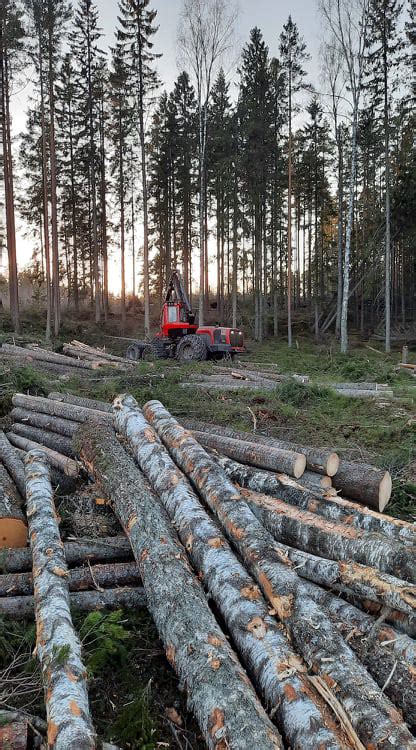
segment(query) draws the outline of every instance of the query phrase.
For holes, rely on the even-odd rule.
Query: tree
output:
[[[214,78],[224,56],[231,44],[235,17],[235,8],[229,8],[226,0],[183,0],[181,19],[178,37],[178,43],[185,61],[193,76],[196,90],[198,114],[199,199],[199,235],[200,257],[199,292],[199,326],[204,325],[204,310],[206,270],[205,255],[206,227],[206,167],[208,108]]]
[[[348,207],[344,259],[343,287],[340,334],[340,348],[342,353],[346,353],[348,349],[348,309],[350,285],[351,243],[354,216],[354,204],[357,163],[357,134],[359,109],[363,86],[363,78],[368,27],[369,5],[369,0],[321,0],[321,9],[324,20],[330,33],[331,43],[335,44],[346,71],[346,77],[351,98],[351,159],[348,198]]]
[[[301,65],[310,58],[306,51],[306,46],[299,34],[298,28],[289,15],[288,21],[284,26],[280,38],[280,45],[281,65],[286,74],[288,103],[288,125],[289,129],[288,146],[288,218],[287,241],[288,248],[287,259],[287,298],[288,320],[288,346],[292,347],[292,150],[293,146],[292,133],[293,96],[302,88],[304,78],[306,74]]]
[[[391,352],[391,212],[390,159],[390,135],[391,72],[398,65],[398,56],[402,48],[402,41],[398,34],[398,23],[403,5],[399,0],[371,0],[369,8],[369,61],[374,75],[370,83],[375,105],[381,103],[383,112],[384,152],[385,224],[385,352]]]
[[[17,267],[14,195],[14,176],[12,146],[10,104],[11,89],[17,58],[22,51],[24,32],[22,22],[22,14],[14,0],[3,0],[0,9],[0,105],[2,156],[6,214],[6,230],[8,254],[10,307],[12,323],[16,334],[19,330],[20,325],[19,312],[19,301]]]

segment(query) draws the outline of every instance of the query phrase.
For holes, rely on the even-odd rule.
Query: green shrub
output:
[[[133,750],[153,750],[156,746],[155,739],[157,732],[157,718],[152,712],[150,704],[150,692],[149,685],[136,693],[134,698],[124,709],[119,715],[113,725],[113,732],[117,740]]]
[[[128,653],[125,643],[131,636],[122,623],[123,614],[120,610],[108,613],[92,612],[87,615],[81,624],[79,630],[80,637],[82,641],[86,656],[85,660],[88,673],[92,676],[96,676],[114,664],[120,665],[126,663]]]
[[[330,397],[331,393],[328,389],[313,385],[304,385],[293,380],[289,380],[284,382],[276,388],[276,394],[279,400],[288,405],[299,407],[305,404],[312,404],[326,398]]]

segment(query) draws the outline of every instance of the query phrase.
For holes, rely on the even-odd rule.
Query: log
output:
[[[88,561],[92,563],[126,561],[131,560],[132,554],[130,542],[123,536],[98,538],[82,538],[65,542],[64,547],[65,556],[68,567],[82,564]],[[29,571],[32,565],[32,559],[30,549],[5,549],[0,555],[0,573],[17,573]]]
[[[34,602],[37,634],[36,653],[41,666],[48,725],[48,745],[57,750],[95,749],[95,734],[90,715],[87,687],[85,678],[86,672],[81,656],[81,645],[73,626],[70,610],[67,567],[58,527],[46,455],[40,451],[30,451],[25,461],[26,489],[30,544],[33,558]]]
[[[69,594],[70,610],[78,612],[87,612],[103,610],[133,609],[144,608],[147,604],[143,587],[126,587],[128,588],[104,589],[100,591],[91,591],[73,592]],[[0,616],[15,620],[34,619],[34,596],[21,596],[19,597],[6,597],[0,600]]]
[[[41,718],[32,714],[27,713],[25,710],[6,710],[0,709],[0,725],[3,725],[7,720],[11,723],[18,721],[23,721],[30,722],[30,725],[38,731],[42,733],[47,733],[47,723]]]
[[[281,471],[298,478],[304,473],[306,462],[305,456],[302,454],[280,449],[273,447],[266,448],[265,446],[221,436],[213,435],[203,432],[193,431],[196,440],[206,447],[209,447],[227,455],[236,460],[262,468],[266,468],[273,471]]]
[[[23,464],[16,452],[16,450],[9,442],[4,432],[0,429],[0,459],[16,486],[22,498],[25,499],[25,480]]]
[[[63,347],[63,351],[65,355],[76,358],[77,361],[96,363],[101,363],[102,365],[110,368],[121,369],[122,365],[119,363],[108,360],[104,358],[99,355],[94,355],[89,352],[84,351],[70,345],[65,344]]]
[[[297,479],[297,482],[302,485],[313,490],[317,489],[321,491],[332,488],[332,478],[326,475],[319,474],[308,470],[301,477]]]
[[[275,447],[279,449],[298,452],[306,456],[306,467],[311,471],[332,477],[337,472],[339,464],[339,456],[329,448],[308,448],[292,442],[282,441],[256,433],[251,433],[233,430],[229,428],[209,423],[186,419],[186,420],[181,419],[181,424],[188,429],[196,431],[201,431],[215,434],[239,440],[256,443],[270,447]]]
[[[2,349],[0,346],[0,357],[7,360],[8,363],[12,361],[14,366],[24,367],[29,366],[34,366],[34,362],[36,362],[36,369],[48,373],[50,372],[60,377],[63,376],[67,376],[81,378],[86,378],[93,374],[91,370],[80,367],[58,364],[39,360],[32,357],[30,350],[21,350],[27,353],[24,355],[13,355],[2,353]]]
[[[113,588],[117,586],[138,586],[140,582],[136,564],[132,562],[101,564],[88,566],[70,569],[68,575],[69,591],[80,591],[94,588]],[[0,575],[0,597],[13,596],[23,596],[33,594],[33,581],[32,574],[24,572],[11,574]]]
[[[83,407],[72,405],[50,400],[46,398],[40,397],[30,396],[22,394],[15,394],[12,399],[12,403],[14,407],[19,407],[57,417],[79,422],[84,422],[90,420],[112,424],[112,414],[107,414]]]
[[[314,750],[322,743],[322,747],[344,747],[343,739],[334,732],[322,707],[320,699],[311,689],[304,664],[290,647],[286,637],[268,611],[268,605],[250,576],[235,556],[217,525],[208,515],[185,477],[175,464],[131,396],[121,396],[114,401],[115,425],[117,431],[126,437],[140,467],[159,496],[191,559],[194,569],[198,572],[223,618],[239,654],[260,690],[265,704],[274,708],[276,718],[284,736],[291,746]],[[281,664],[292,664],[292,669],[284,673]]]
[[[80,423],[67,419],[63,419],[34,411],[17,407],[12,410],[10,414],[13,421],[25,424],[62,435],[67,437],[72,438]]]
[[[387,505],[390,499],[392,490],[392,481],[390,473],[369,465],[343,461],[340,462],[339,468],[333,482],[334,487],[342,492],[348,497],[358,501],[363,504],[369,506],[377,511],[382,512]]]
[[[48,399],[64,403],[71,404],[88,408],[98,411],[100,411],[112,414],[112,405],[102,401],[78,396],[66,393],[52,392],[48,394]]]
[[[27,750],[28,744],[28,720],[21,717],[17,718],[13,721],[10,721],[7,716],[3,716],[3,712],[0,712],[0,747],[4,750]]]
[[[384,515],[338,496],[319,495],[303,487],[296,481],[286,475],[260,471],[251,467],[245,466],[228,458],[214,454],[216,459],[231,480],[248,489],[273,496],[281,499],[293,505],[317,514],[329,520],[340,522],[370,532],[376,532],[409,544],[416,544],[416,526],[408,522]]]
[[[51,466],[61,471],[67,476],[73,478],[77,478],[80,473],[79,465],[76,461],[56,451],[36,442],[12,433],[7,433],[7,436],[10,442],[17,447],[27,452],[34,450],[39,450],[45,453]]]
[[[70,345],[83,351],[87,351],[100,357],[107,360],[115,362],[119,362],[128,366],[132,367],[134,365],[131,360],[126,359],[128,358],[118,356],[96,347],[93,347],[77,340],[70,341]]]
[[[104,495],[111,499],[114,510],[129,537],[146,593],[148,606],[165,647],[168,659],[187,688],[190,706],[194,712],[208,747],[217,748],[222,745],[251,750],[255,747],[282,748],[281,739],[262,708],[246,675],[209,608],[201,584],[192,572],[183,549],[158,498],[130,457],[118,442],[113,430],[108,427],[91,424],[81,426],[73,442],[80,456],[91,466]]]
[[[75,457],[74,451],[73,451],[71,439],[49,431],[27,425],[28,424],[13,423],[11,429],[12,433],[47,447],[66,456]]]
[[[383,397],[388,398],[392,398],[394,394],[392,389],[386,389],[381,391],[370,389],[372,390],[354,389],[338,389],[333,386],[328,386],[337,392],[340,395],[351,398],[381,398]]]
[[[242,489],[241,494],[259,520],[270,532],[276,540],[305,551],[334,560],[353,560],[411,582],[416,583],[415,548],[409,547],[399,542],[377,534],[370,534],[361,530],[325,519],[313,513],[295,508],[276,498]]]
[[[25,517],[22,510],[23,500],[19,494],[13,481],[8,473],[2,464],[0,464],[0,549],[10,548],[22,548],[27,546],[27,526]]]
[[[281,553],[275,551],[273,538],[259,522],[220,468],[191,436],[173,419],[160,402],[152,401],[145,404],[144,413],[156,430],[178,465],[191,479],[208,505],[218,518],[226,534],[241,556],[245,564],[252,573],[277,614],[285,625],[295,646],[305,659],[336,692],[337,699],[341,703],[361,741],[367,747],[376,747],[380,750],[399,748],[414,748],[414,741],[400,715],[357,659],[324,612],[307,594],[307,586],[294,571],[281,561]]]
[[[259,390],[259,387],[254,384],[247,381],[242,382],[240,381],[219,383],[217,382],[211,382],[208,378],[206,381],[192,382],[181,382],[179,385],[180,388],[192,388],[201,389],[205,391],[212,391],[216,390],[221,391],[252,390]],[[272,389],[264,386],[260,390],[270,390]]]
[[[51,482],[56,491],[61,495],[71,495],[77,490],[77,478],[72,478],[67,476],[57,468],[50,466]],[[16,453],[23,465],[27,451],[14,447]]]
[[[15,354],[19,356],[29,357],[34,360],[38,360],[58,365],[64,365],[69,368],[74,366],[80,369],[87,369],[94,370],[101,366],[101,363],[95,362],[86,362],[78,360],[46,350],[37,347],[33,348],[24,348],[2,343],[2,349],[6,354],[11,355]]]
[[[334,388],[337,390],[364,390],[387,391],[392,390],[390,386],[386,384],[380,384],[373,382],[364,382],[360,383],[331,383],[329,387]]]

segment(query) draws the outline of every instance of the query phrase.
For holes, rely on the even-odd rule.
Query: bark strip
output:
[[[78,464],[76,461],[54,450],[36,442],[15,434],[13,433],[7,433],[7,436],[10,442],[15,446],[27,452],[34,450],[39,450],[46,454],[50,465],[61,471],[67,476],[74,478],[78,477],[80,472]]]
[[[81,456],[94,470],[95,477],[105,495],[111,499],[114,510],[129,537],[146,593],[149,608],[166,649],[168,659],[187,687],[190,706],[195,714],[208,747],[215,748],[230,746],[250,750],[255,747],[268,748],[282,748],[280,737],[265,713],[246,675],[209,608],[201,585],[191,570],[185,553],[156,494],[119,443],[112,429],[92,424],[81,427],[74,439],[75,447]]]
[[[0,460],[13,480],[22,498],[25,499],[25,478],[23,465],[15,449],[8,440],[4,432],[0,429]]]
[[[65,558],[68,566],[80,565],[87,561],[91,563],[125,561],[131,560],[132,556],[131,546],[127,538],[122,536],[88,539],[90,538],[82,538],[64,543]],[[0,574],[25,572],[31,570],[32,564],[32,558],[30,549],[4,549],[0,554]]]
[[[215,455],[216,459],[231,480],[248,489],[276,497],[293,505],[317,514],[329,520],[338,522],[371,532],[380,533],[407,543],[416,544],[416,529],[413,524],[381,514],[363,506],[340,497],[322,495],[309,491],[291,478],[281,474],[275,474],[245,466],[224,456]]]
[[[83,422],[90,420],[112,424],[112,415],[107,414],[83,407],[72,405],[50,400],[42,397],[29,396],[22,394],[15,394],[12,399],[13,406],[47,414],[51,416],[67,419],[72,421]]]
[[[147,606],[146,596],[143,587],[129,587],[122,588],[75,592],[69,593],[69,600],[72,611],[87,612],[103,610],[132,609],[142,608]],[[0,600],[0,615],[14,620],[34,619],[34,596],[19,596],[17,597],[5,597]]]
[[[236,460],[252,465],[274,471],[284,472],[295,477],[300,477],[304,472],[306,464],[306,460],[303,454],[293,452],[272,447],[268,447],[226,437],[208,434],[203,432],[193,431],[194,436],[203,446],[211,448],[221,452]]]
[[[414,583],[416,579],[416,558],[414,549],[394,540],[386,539],[383,535],[373,534],[325,519],[310,512],[295,508],[277,498],[243,489],[241,494],[259,520],[272,534],[276,540],[311,553],[334,560],[353,560]]]
[[[67,437],[72,438],[80,423],[67,419],[63,419],[27,409],[16,407],[10,413],[11,419],[16,422],[56,433]]]
[[[136,564],[132,562],[123,562],[81,567],[69,570],[68,575],[69,591],[79,591],[102,587],[107,588],[121,586],[139,585],[140,579]],[[11,596],[21,596],[33,594],[33,578],[32,573],[20,573],[0,575],[0,597]]]
[[[84,664],[81,655],[81,645],[73,626],[70,611],[68,584],[68,573],[62,543],[60,537],[46,457],[41,451],[31,451],[26,458],[25,464],[27,506],[30,543],[33,557],[34,599],[37,634],[37,656],[41,664],[48,724],[48,745],[57,750],[95,749],[95,735],[90,714]]]
[[[120,396],[114,401],[115,429],[126,437],[140,467],[159,496],[194,566],[219,609],[240,655],[255,683],[260,689],[268,709],[273,711],[286,742],[292,747],[314,748],[346,747],[345,740],[333,729],[333,723],[319,698],[310,687],[304,664],[291,648],[285,635],[268,611],[268,606],[258,587],[234,554],[218,526],[208,515],[185,477],[175,464],[153,429],[146,421],[132,396]]]
[[[210,423],[205,423],[200,421],[187,419],[183,419],[179,421],[184,427],[193,431],[202,431],[210,434],[214,434],[276,448],[300,453],[306,456],[306,468],[311,471],[324,475],[332,476],[337,472],[339,464],[339,459],[337,454],[329,448],[314,448],[302,446],[296,443],[281,440],[256,433],[252,433],[240,431]]]
[[[11,547],[16,548],[26,547],[27,543],[27,524],[24,514],[22,510],[23,500],[19,494],[13,481],[3,465],[0,462],[0,550]]]
[[[259,522],[222,471],[187,431],[183,429],[158,400],[145,404],[144,412],[173,456],[178,466],[188,474],[211,509],[217,516],[227,536],[239,552],[245,564],[255,577],[272,606],[286,627],[296,647],[308,663],[328,684],[347,713],[353,726],[364,745],[382,750],[415,747],[414,739],[402,721],[401,714],[393,706],[357,659],[324,612],[307,594],[307,586],[292,569],[281,562],[281,551],[275,548],[273,537]]]

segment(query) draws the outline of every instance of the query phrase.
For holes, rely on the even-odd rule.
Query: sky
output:
[[[320,23],[316,0],[279,0],[231,0],[237,8],[235,31],[235,51],[231,58],[236,61],[229,71],[229,77],[236,80],[236,71],[238,63],[238,56],[249,37],[250,30],[256,25],[260,28],[268,45],[271,56],[278,54],[279,36],[290,13],[305,41],[312,60],[307,65],[309,83],[314,84],[319,91],[319,67]],[[176,47],[177,29],[183,0],[152,0],[151,6],[157,10],[158,31],[154,38],[154,50],[162,55],[157,62],[158,71],[163,87],[171,90],[179,71]],[[101,41],[102,50],[113,44],[118,8],[117,0],[96,0],[100,15],[100,22],[104,37]],[[27,101],[30,90],[30,82],[14,93],[12,105],[14,137],[18,136],[25,128]],[[18,260],[19,268],[23,268],[30,260],[32,248],[30,242],[24,238],[24,227],[18,217]],[[304,105],[311,96],[305,93]],[[118,283],[114,283],[114,292],[118,291]]]

